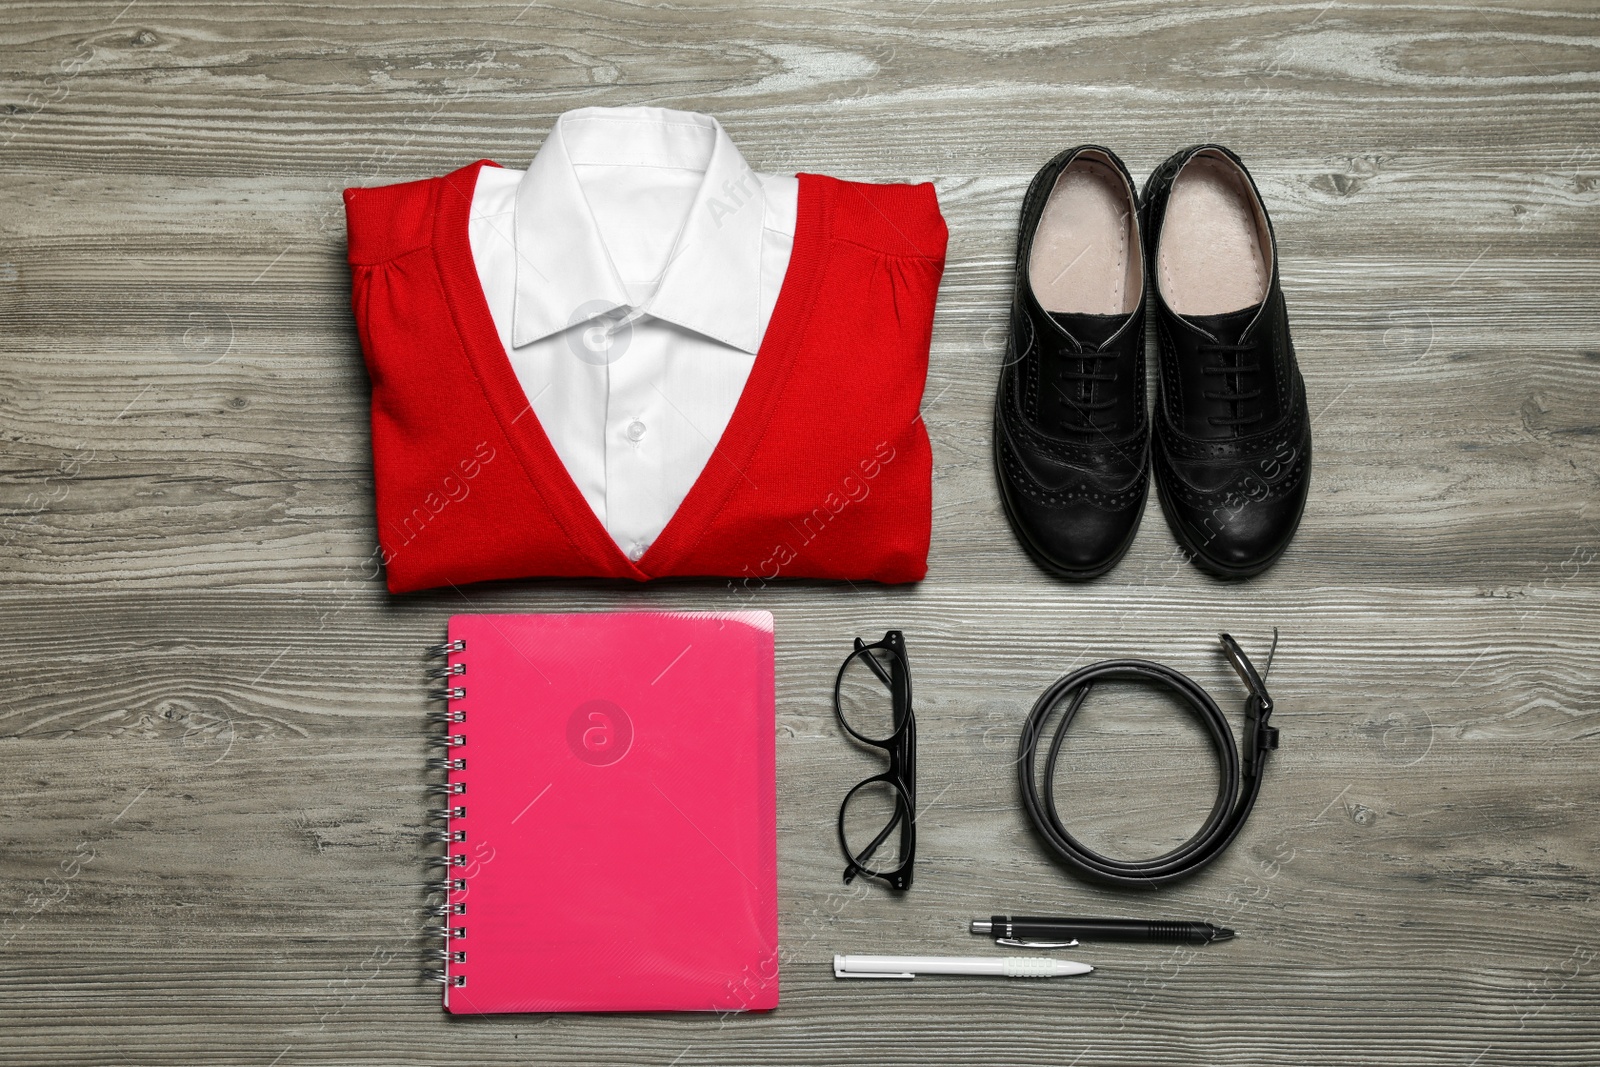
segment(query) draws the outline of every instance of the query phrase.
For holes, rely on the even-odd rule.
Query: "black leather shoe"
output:
[[[1125,553],[1139,527],[1148,485],[1148,424],[1145,411],[1144,328],[1144,265],[1135,185],[1121,161],[1105,147],[1081,146],[1056,155],[1034,178],[1022,207],[1008,348],[997,391],[994,443],[998,479],[1005,511],[1022,544],[1042,567],[1061,577],[1087,579],[1106,573]]]
[[[1168,525],[1197,567],[1224,578],[1246,577],[1263,571],[1285,551],[1297,528],[1309,489],[1311,438],[1304,384],[1297,366],[1278,270],[1275,237],[1258,191],[1239,157],[1217,144],[1184,149],[1161,165],[1146,184],[1141,205],[1160,365],[1151,447],[1158,494]]]

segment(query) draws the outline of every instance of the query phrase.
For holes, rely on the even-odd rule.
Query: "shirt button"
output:
[[[646,433],[647,428],[642,421],[635,419],[628,426],[626,430],[626,434],[630,441],[636,442],[640,441]]]
[[[627,553],[630,560],[637,563],[643,556],[649,547],[648,544],[641,542],[634,542]]]

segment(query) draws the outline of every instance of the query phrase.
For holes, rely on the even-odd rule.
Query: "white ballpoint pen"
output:
[[[834,955],[835,978],[872,978],[911,979],[920,974],[936,974],[1033,978],[1082,975],[1094,971],[1092,966],[1072,961],[1031,957],[943,957],[876,955]]]

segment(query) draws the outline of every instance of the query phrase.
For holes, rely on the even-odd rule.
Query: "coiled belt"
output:
[[[1086,666],[1060,678],[1039,697],[1022,728],[1018,765],[1022,801],[1038,832],[1058,857],[1079,874],[1114,885],[1152,887],[1165,885],[1197,872],[1221,854],[1240,832],[1259,795],[1266,753],[1278,747],[1279,731],[1267,723],[1274,706],[1261,677],[1230,634],[1218,634],[1227,659],[1251,692],[1245,703],[1245,741],[1242,757],[1228,721],[1213,698],[1191,678],[1163,664],[1141,659],[1108,660]],[[1215,802],[1203,826],[1193,837],[1168,853],[1150,859],[1126,861],[1105,856],[1081,844],[1064,826],[1055,807],[1055,768],[1067,730],[1096,682],[1108,680],[1143,681],[1174,692],[1204,725],[1218,754],[1221,770]],[[1047,719],[1065,701],[1065,709],[1050,744],[1044,768],[1042,798],[1036,780],[1036,751]]]

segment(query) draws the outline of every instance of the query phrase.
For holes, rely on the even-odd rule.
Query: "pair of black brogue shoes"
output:
[[[1004,507],[1018,536],[1036,562],[1063,578],[1093,578],[1106,572],[1126,553],[1140,525],[1152,466],[1165,519],[1191,562],[1215,576],[1234,578],[1258,574],[1284,553],[1298,525],[1309,486],[1311,439],[1304,387],[1291,342],[1272,228],[1255,184],[1237,155],[1219,145],[1200,145],[1178,152],[1155,170],[1139,198],[1126,166],[1106,148],[1085,145],[1059,154],[1035,176],[1022,208],[1009,343],[997,393],[994,454]],[[1154,413],[1147,414],[1145,392],[1146,289],[1159,358]]]

